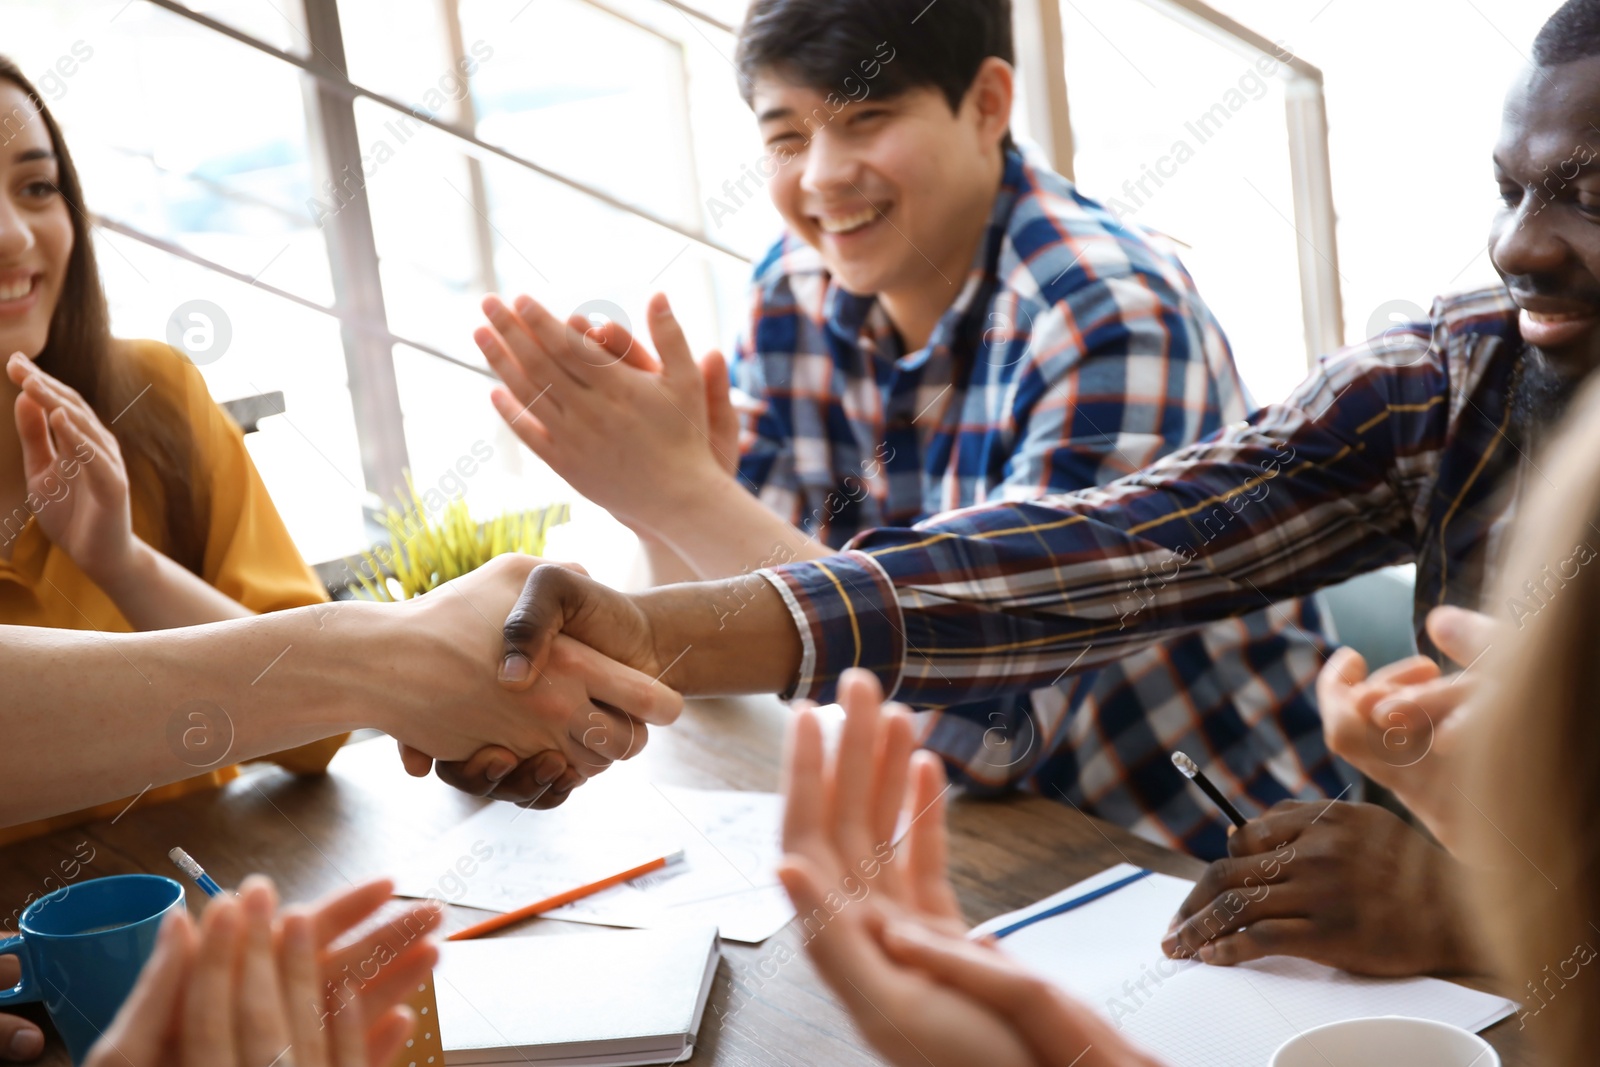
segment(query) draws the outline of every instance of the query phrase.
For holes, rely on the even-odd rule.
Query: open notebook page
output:
[[[1176,1067],[1265,1067],[1278,1046],[1304,1030],[1327,1023],[1368,1016],[1401,1015],[1431,1019],[1478,1031],[1513,1013],[1512,1001],[1432,978],[1384,979],[1360,977],[1303,960],[1276,957],[1228,968],[1167,959],[1159,948],[1167,926],[1194,883],[1151,873],[1082,906],[1025,925],[1003,936],[1000,946],[1110,1018],[1120,1030]],[[1089,892],[1137,874],[1138,868],[1123,864],[1029,908],[989,921],[974,932],[996,932]]]

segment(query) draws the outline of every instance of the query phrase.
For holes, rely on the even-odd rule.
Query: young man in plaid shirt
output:
[[[999,501],[1025,501],[1109,483],[1248,415],[1251,405],[1222,331],[1166,242],[1124,223],[1012,144],[1008,130],[1013,88],[1010,8],[1003,0],[823,0],[757,0],[740,35],[738,69],[769,154],[758,169],[787,230],[755,268],[751,317],[732,368],[735,382],[764,406],[736,462],[721,358],[707,361],[711,415],[693,367],[667,365],[661,382],[637,355],[585,377],[582,395],[559,387],[537,402],[503,397],[502,409],[524,440],[580,492],[607,507],[644,538],[658,579],[721,578],[833,552],[872,527],[908,527],[936,513]],[[976,789],[1027,788],[1210,859],[1225,854],[1227,822],[1171,766],[1172,750],[1187,751],[1253,815],[1284,799],[1340,796],[1351,781],[1325,748],[1313,683],[1329,649],[1310,602],[1260,598],[1251,610],[1018,694],[971,701],[921,715],[922,741]],[[513,316],[542,314],[530,301],[513,310],[491,299],[480,343],[502,377],[514,385],[538,365],[513,357],[532,340]],[[745,181],[711,203],[714,212],[755,191]],[[557,350],[550,361],[569,372],[583,361]]]

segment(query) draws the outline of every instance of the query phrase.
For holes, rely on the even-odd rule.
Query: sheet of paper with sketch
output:
[[[395,875],[399,895],[437,898],[455,904],[503,913],[682,849],[684,861],[547,913],[550,918],[642,928],[713,923],[727,939],[755,943],[770,937],[793,917],[793,910],[776,878],[782,801],[778,794],[688,789],[621,780],[612,783],[592,782],[556,810],[535,813],[506,804],[489,805],[406,862]]]

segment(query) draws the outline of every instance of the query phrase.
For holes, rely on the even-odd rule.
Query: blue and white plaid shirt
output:
[[[768,404],[740,475],[771,509],[836,549],[873,527],[908,527],[935,514],[999,502],[1022,502],[1111,482],[1246,416],[1251,406],[1224,336],[1175,254],[1157,237],[1124,225],[1058,175],[1011,152],[983,248],[925,349],[905,354],[881,304],[835,285],[814,249],[786,235],[755,270],[752,323],[739,345],[733,373],[736,384]],[[979,700],[921,714],[922,737],[969,787],[992,790],[1017,786],[1072,803],[1154,840],[1210,858],[1226,854],[1226,821],[1170,765],[1171,750],[1184,749],[1251,815],[1283,799],[1339,795],[1349,781],[1324,746],[1312,687],[1329,648],[1312,604],[1262,599],[1260,611],[1207,625],[1028,694]]]

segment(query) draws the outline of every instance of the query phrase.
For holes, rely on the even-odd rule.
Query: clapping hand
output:
[[[1493,643],[1501,624],[1483,614],[1445,605],[1429,612],[1427,629],[1438,649],[1467,670],[1446,676],[1432,660],[1418,655],[1386,666],[1368,675],[1362,656],[1348,648],[1336,651],[1318,677],[1318,698],[1329,748],[1370,778],[1394,793],[1448,849],[1460,845],[1460,815],[1470,814],[1455,786],[1462,776],[1460,739],[1470,714],[1470,702],[1483,675],[1470,670]]]
[[[9,357],[6,368],[9,379],[22,390],[15,401],[15,419],[22,451],[23,471],[29,496],[41,503],[35,514],[42,532],[97,584],[108,584],[108,577],[128,568],[138,547],[131,523],[128,474],[116,438],[81,395],[43,370],[19,352]]]
[[[991,945],[970,942],[947,873],[943,767],[931,753],[915,753],[909,713],[899,706],[883,710],[881,692],[873,675],[859,670],[846,673],[838,689],[846,717],[835,757],[824,755],[820,724],[813,710],[800,710],[792,724],[785,766],[784,860],[778,872],[796,907],[810,958],[874,1048],[894,1064],[909,1067],[1146,1067],[1153,1063],[1097,1015]],[[898,844],[892,837],[902,819],[908,824]]]
[[[527,295],[516,299],[514,308],[492,295],[483,301],[488,323],[473,336],[504,386],[491,394],[495,407],[521,440],[581,494],[636,530],[651,531],[671,511],[689,507],[730,478],[739,454],[738,418],[730,402],[727,365],[715,351],[697,364],[664,295],[657,294],[650,302],[648,327],[658,355],[652,355],[617,323],[596,326],[581,319],[563,322]]]
[[[427,978],[439,953],[427,935],[440,921],[436,906],[420,905],[362,937],[334,944],[389,899],[393,884],[380,880],[334,895],[314,908],[280,911],[271,882],[254,876],[243,884],[238,898],[220,897],[210,902],[198,928],[185,912],[174,913],[163,925],[155,951],[116,1018],[90,1052],[84,1067],[262,1067],[274,1063],[301,1067],[385,1067],[400,1052],[416,1021],[401,1000]],[[346,972],[363,976],[354,989]]]

